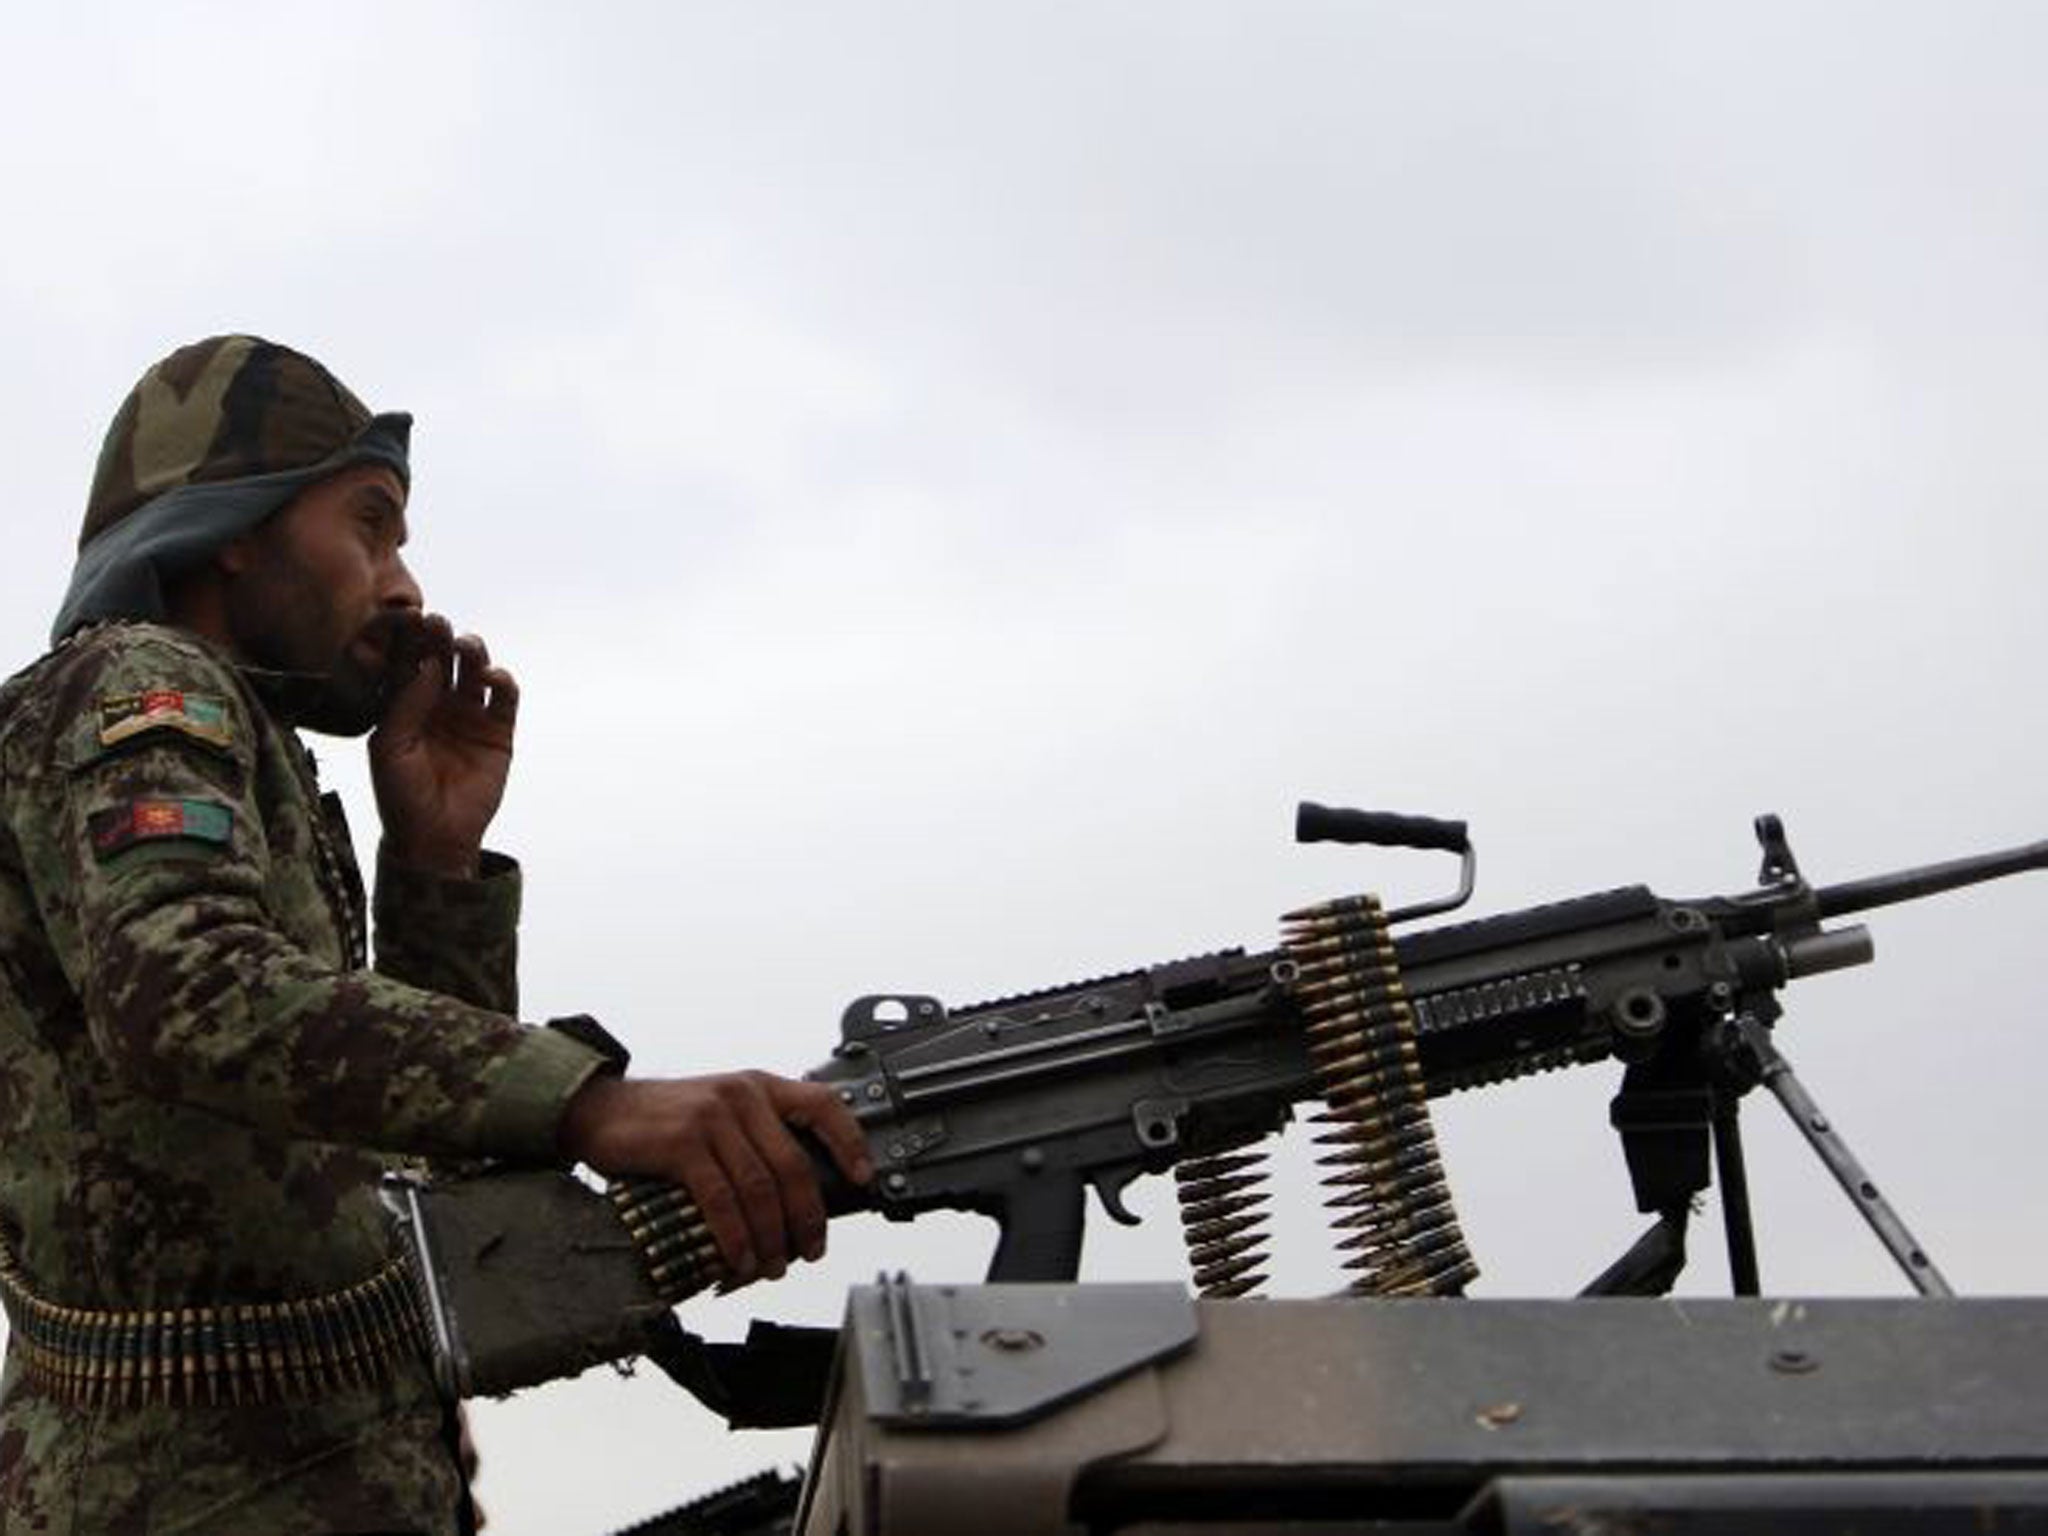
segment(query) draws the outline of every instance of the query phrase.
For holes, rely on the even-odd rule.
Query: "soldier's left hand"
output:
[[[484,833],[501,802],[510,768],[519,698],[518,684],[507,670],[493,665],[483,639],[474,635],[455,636],[447,618],[429,613],[408,638],[414,666],[410,679],[397,683],[383,720],[368,742],[373,786],[389,852],[406,866],[457,877],[474,877]]]

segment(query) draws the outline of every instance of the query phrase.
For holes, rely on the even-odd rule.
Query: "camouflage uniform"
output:
[[[380,863],[374,905],[378,967],[365,970],[365,898],[336,798],[319,794],[310,756],[230,661],[194,635],[157,622],[92,622],[0,689],[0,1234],[20,1280],[40,1297],[77,1308],[151,1310],[280,1302],[343,1290],[382,1269],[392,1250],[373,1186],[389,1153],[551,1160],[561,1109],[602,1060],[564,1035],[518,1024],[513,970],[519,875],[509,861],[487,854],[479,880],[447,880]],[[453,1531],[460,1490],[439,1404],[420,1358],[399,1350],[369,1381],[256,1405],[67,1401],[25,1372],[17,1318],[0,1395],[0,1531],[71,1533]]]

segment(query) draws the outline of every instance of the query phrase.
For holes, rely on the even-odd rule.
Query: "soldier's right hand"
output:
[[[688,1189],[736,1280],[780,1277],[791,1257],[819,1258],[825,1247],[827,1213],[817,1177],[794,1131],[804,1131],[824,1145],[843,1175],[859,1185],[873,1177],[864,1139],[856,1121],[832,1088],[751,1071],[682,1079],[593,1078],[571,1099],[557,1136],[562,1153],[608,1176],[639,1175],[665,1178]]]

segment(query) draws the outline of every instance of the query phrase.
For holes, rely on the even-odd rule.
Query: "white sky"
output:
[[[31,659],[62,587],[99,432],[142,366],[197,335],[246,328],[315,351],[376,406],[416,411],[415,551],[431,600],[487,636],[528,685],[520,764],[497,841],[526,859],[528,1012],[597,1012],[655,1069],[814,1065],[853,995],[899,987],[963,1001],[1274,935],[1278,912],[1348,888],[1433,893],[1443,861],[1288,845],[1297,797],[1469,818],[1482,852],[1479,914],[1638,880],[1679,896],[1744,889],[1756,872],[1749,818],[1777,809],[1817,883],[2043,837],[2048,351],[2048,17],[2037,6],[1223,3],[793,5],[9,8],[0,40],[0,309],[11,531],[0,586],[6,654]],[[2048,881],[2020,882],[1872,917],[1879,964],[1792,990],[1785,1050],[1954,1282],[1977,1294],[2048,1286],[2034,1181]],[[729,1436],[659,1377],[594,1374],[478,1413],[495,1531],[607,1531],[803,1451],[802,1436]],[[1450,1102],[1437,1123],[1491,1295],[1573,1291],[1639,1230],[1606,1114],[1611,1067]],[[1767,1100],[1748,1119],[1766,1287],[1787,1293],[1900,1292],[1883,1255]],[[693,1326],[731,1337],[750,1313],[823,1321],[884,1264],[927,1279],[975,1277],[988,1239],[968,1220],[840,1224],[831,1256],[800,1278],[691,1312]],[[1092,1228],[1091,1277],[1182,1276],[1168,1188],[1153,1181],[1144,1229]],[[1335,1283],[1307,1199],[1284,1228],[1278,1292],[1316,1295]],[[1712,1212],[1686,1287],[1726,1287]],[[359,771],[336,763],[363,836],[374,823]]]

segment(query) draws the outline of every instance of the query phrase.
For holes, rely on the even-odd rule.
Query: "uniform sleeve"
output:
[[[380,848],[372,906],[376,970],[396,980],[508,1015],[517,1012],[517,932],[522,886],[517,862],[486,850],[477,879],[452,879],[405,867]]]
[[[38,838],[31,876],[85,1010],[87,1026],[110,1071],[133,1091],[196,1106],[272,1133],[406,1153],[553,1160],[555,1130],[565,1102],[603,1062],[597,1054],[556,1032],[373,972],[339,970],[290,940],[266,908],[270,852],[255,796],[252,721],[236,680],[202,651],[160,642],[128,648],[60,698],[47,760],[30,778],[28,816],[13,806],[15,825]]]

